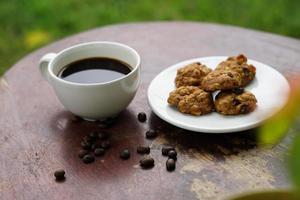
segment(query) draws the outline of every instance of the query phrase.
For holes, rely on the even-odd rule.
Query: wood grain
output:
[[[185,131],[164,122],[154,115],[147,105],[146,92],[150,81],[163,69],[177,62],[187,59],[204,56],[245,54],[251,58],[269,64],[284,74],[298,72],[300,60],[300,41],[271,34],[227,26],[208,24],[180,22],[127,24],[104,27],[69,37],[38,50],[22,59],[11,68],[0,80],[0,191],[1,199],[130,199],[163,199],[220,199],[244,191],[266,188],[281,188],[289,185],[284,168],[284,155],[291,139],[287,137],[283,142],[271,149],[264,149],[257,147],[256,130],[229,134],[204,134]],[[81,138],[93,130],[100,129],[95,123],[85,122],[75,123],[71,121],[72,115],[62,107],[49,84],[43,80],[38,70],[38,62],[42,55],[49,52],[56,52],[75,44],[96,40],[104,40],[121,42],[130,45],[138,51],[142,58],[142,82],[134,101],[119,117],[116,124],[108,129],[112,134],[112,148],[105,156],[92,164],[86,165],[77,157]],[[134,153],[128,161],[119,160],[119,151],[127,146],[133,153],[137,146],[143,144],[151,145],[151,154],[157,163],[152,170],[142,170],[137,165],[141,156]],[[175,144],[179,152],[176,172],[168,173],[165,168],[166,158],[161,156],[161,148],[163,144]],[[65,169],[67,178],[63,183],[54,182],[53,172],[59,168]],[[159,137],[154,140],[146,140],[143,133],[150,128],[159,129]],[[136,120],[136,114],[141,111],[147,112],[148,118],[147,123],[141,123]]]

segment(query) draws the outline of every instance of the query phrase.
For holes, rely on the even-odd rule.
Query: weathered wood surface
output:
[[[290,139],[288,136],[282,143],[271,149],[262,149],[257,147],[255,138],[256,130],[231,134],[209,134],[188,132],[163,122],[151,112],[146,100],[146,91],[151,80],[162,70],[168,66],[180,61],[196,57],[219,55],[234,55],[241,52],[254,59],[269,64],[284,74],[300,70],[300,41],[271,34],[227,26],[196,23],[171,22],[165,23],[126,24],[100,28],[72,36],[47,46],[25,57],[16,64],[0,79],[0,195],[2,199],[135,199],[221,199],[227,196],[248,190],[267,188],[281,188],[289,185],[284,168],[284,156]],[[104,157],[89,165],[83,164],[77,156],[81,138],[92,130],[99,128],[91,122],[71,123],[71,114],[64,109],[55,96],[51,86],[43,80],[38,70],[38,59],[47,52],[57,52],[74,44],[97,40],[105,40],[121,42],[134,47],[142,56],[142,83],[134,100],[120,116],[117,122],[109,131],[113,132],[112,148]],[[139,144],[149,144],[152,148],[151,155],[155,158],[156,166],[150,170],[143,170],[137,167],[140,156],[134,153],[129,161],[119,160],[119,151],[126,146],[133,151]],[[161,144],[176,144],[179,152],[176,172],[168,173],[165,168],[166,158],[161,156]],[[66,169],[66,181],[61,184],[54,181],[53,172],[58,168]],[[154,140],[145,140],[144,133],[150,126],[160,130],[160,136]],[[148,123],[139,123],[136,119],[136,114],[144,110],[148,115]]]

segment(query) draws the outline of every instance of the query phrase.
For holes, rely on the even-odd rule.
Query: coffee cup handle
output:
[[[48,68],[50,61],[58,54],[53,53],[49,53],[47,54],[46,54],[41,58],[39,62],[39,66],[40,72],[45,80],[49,81],[49,77]]]

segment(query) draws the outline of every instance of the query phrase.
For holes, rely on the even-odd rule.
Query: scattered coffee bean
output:
[[[84,149],[83,149],[79,151],[78,156],[79,158],[83,158],[87,153],[88,155],[88,151]]]
[[[91,143],[93,140],[93,138],[89,136],[85,136],[83,139],[83,141],[87,143]]]
[[[166,168],[168,171],[172,171],[175,170],[176,164],[175,160],[171,158],[169,158],[166,162]]]
[[[54,175],[57,181],[61,181],[65,179],[65,171],[62,169],[58,169],[60,170],[56,170],[54,173]]]
[[[89,150],[91,147],[91,143],[84,141],[81,142],[81,147],[86,150]]]
[[[157,137],[157,131],[152,129],[151,129],[147,131],[146,134],[146,138],[151,139]]]
[[[177,152],[174,150],[170,150],[168,153],[168,157],[173,159],[176,160],[177,158]]]
[[[104,140],[109,138],[109,134],[106,132],[100,132],[98,135],[99,139]]]
[[[150,152],[150,147],[148,146],[141,146],[137,147],[137,153],[142,154],[149,154]]]
[[[166,146],[162,148],[162,155],[167,156],[169,151],[174,150],[175,150],[175,148],[171,146]]]
[[[121,159],[126,160],[130,158],[130,153],[128,149],[125,149],[121,151],[120,156]]]
[[[154,159],[150,157],[146,157],[141,160],[140,161],[140,166],[143,168],[150,168],[154,166]]]
[[[96,139],[98,139],[98,132],[96,131],[94,131],[89,134],[89,135],[91,138],[95,140]]]
[[[91,148],[89,149],[94,150],[95,150],[98,146],[96,143],[92,143],[94,144],[91,144]]]
[[[110,147],[111,145],[109,141],[107,140],[103,141],[102,141],[100,145],[100,147],[104,148],[105,149],[111,148]]]
[[[101,156],[105,154],[105,149],[101,148],[96,148],[94,151],[94,155],[97,156]]]
[[[141,112],[139,113],[138,114],[138,119],[140,122],[144,122],[147,120],[147,116],[146,113],[142,112]]]
[[[83,162],[87,164],[90,163],[94,162],[95,161],[95,157],[93,155],[89,154],[88,154],[84,156],[82,160],[83,160]]]

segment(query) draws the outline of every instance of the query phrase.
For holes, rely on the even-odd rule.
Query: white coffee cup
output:
[[[102,41],[104,42],[92,42],[84,43],[70,47],[58,53],[48,53],[41,58],[39,64],[40,72],[53,88],[58,98],[65,108],[74,114],[88,120],[93,120],[102,119],[115,116],[128,106],[134,97],[138,88],[140,80],[140,56],[134,49],[126,45],[114,42]],[[84,84],[67,81],[58,77],[59,72],[68,64],[72,63],[72,62],[91,57],[102,57],[113,58],[125,62],[132,68],[130,73],[120,78],[107,82],[102,83]]]

